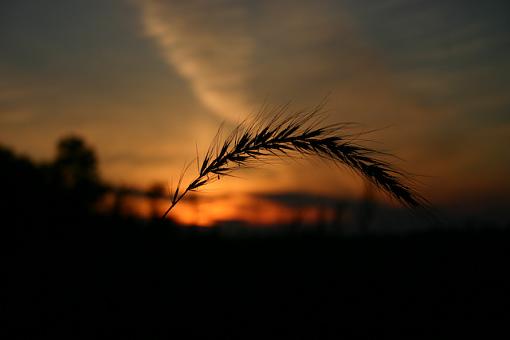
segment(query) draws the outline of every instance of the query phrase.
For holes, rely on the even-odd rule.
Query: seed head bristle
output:
[[[412,179],[406,173],[392,166],[388,161],[384,160],[390,154],[360,145],[358,139],[363,133],[348,133],[347,129],[355,123],[341,123],[325,125],[323,112],[325,101],[310,110],[288,114],[289,104],[283,105],[268,113],[262,112],[255,116],[253,120],[245,120],[238,124],[226,138],[221,139],[223,125],[219,128],[200,165],[198,154],[196,159],[198,172],[196,177],[184,190],[180,189],[187,166],[181,175],[175,192],[172,197],[170,206],[162,217],[165,218],[172,208],[190,191],[196,191],[202,187],[218,180],[223,176],[230,176],[232,172],[240,168],[244,168],[273,157],[293,157],[298,155],[321,158],[352,170],[404,205],[411,208],[427,208],[428,202],[411,187]]]

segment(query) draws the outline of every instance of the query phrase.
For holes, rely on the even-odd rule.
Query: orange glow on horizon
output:
[[[201,199],[196,197],[181,202],[169,213],[168,218],[174,220],[181,225],[187,226],[210,227],[233,221],[252,226],[264,227],[293,224],[315,224],[321,221],[332,221],[335,217],[335,212],[330,208],[310,205],[297,208],[271,201],[258,199],[249,195],[233,196]],[[159,218],[168,207],[168,201],[164,199],[149,199],[143,196],[128,195],[120,199],[112,194],[107,194],[99,205],[99,210],[104,212],[108,211],[117,213],[126,216],[131,216],[146,219]]]
[[[329,220],[333,219],[334,213],[328,208],[321,208],[314,206],[307,206],[299,208],[294,208],[280,203],[257,199],[249,195],[241,195],[233,197],[219,198],[205,202],[196,201],[192,202],[183,202],[181,206],[176,206],[172,216],[181,224],[208,227],[221,224],[228,221],[234,221],[243,224],[264,227],[279,225],[284,225],[294,223],[315,224],[321,219],[325,218]]]

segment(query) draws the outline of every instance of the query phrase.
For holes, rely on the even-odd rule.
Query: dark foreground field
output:
[[[486,322],[504,324],[509,316],[508,270],[510,231],[506,230],[475,230],[416,233],[403,236],[323,237],[314,234],[253,239],[224,239],[213,233],[180,233],[165,225],[139,226],[134,223],[109,228],[107,220],[97,220],[95,226],[63,224],[56,230],[50,229],[25,231],[22,238],[17,234],[4,235],[2,269],[7,284],[2,291],[2,307],[9,331],[15,330],[17,334],[49,335],[62,334],[89,338],[102,333],[148,336],[155,333],[171,334],[175,328],[205,335],[220,334],[242,339],[248,334],[268,334],[268,325],[279,326],[281,334],[311,338],[321,334],[349,330],[362,336],[376,330],[401,328],[430,331],[445,326],[466,329]],[[237,329],[245,326],[240,334]]]

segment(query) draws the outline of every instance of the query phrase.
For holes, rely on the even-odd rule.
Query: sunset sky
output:
[[[327,107],[330,122],[353,121],[361,123],[361,129],[382,129],[369,137],[379,143],[369,145],[394,153],[404,160],[397,164],[412,173],[420,174],[421,191],[434,204],[484,213],[510,208],[510,149],[510,6],[508,0],[478,1],[417,0],[257,1],[57,0],[0,1],[0,144],[39,160],[52,159],[57,139],[70,133],[80,135],[98,151],[102,176],[110,182],[145,187],[155,182],[168,183],[179,175],[184,163],[194,158],[196,145],[201,153],[205,152],[219,125],[225,120],[227,128],[267,104],[277,105],[289,102],[294,110],[312,107],[329,95]],[[250,210],[247,196],[294,192],[331,197],[358,198],[363,192],[364,184],[350,172],[298,160],[240,173],[241,179],[229,179],[206,190],[204,201],[217,197],[217,205],[210,205],[209,214],[229,219]],[[290,215],[284,207],[279,207],[280,218]],[[265,219],[264,215],[251,210],[253,218]],[[207,219],[207,209],[201,208],[200,215]],[[194,207],[183,205],[181,214]],[[266,205],[256,211],[272,211]]]

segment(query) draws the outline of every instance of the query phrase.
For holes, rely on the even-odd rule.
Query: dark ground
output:
[[[415,335],[436,330],[446,326],[461,329],[479,326],[486,322],[503,325],[509,321],[508,269],[510,230],[492,229],[483,230],[432,231],[406,235],[380,236],[324,237],[314,234],[254,239],[223,239],[212,233],[181,233],[170,225],[157,224],[142,227],[134,221],[114,225],[112,220],[99,218],[87,223],[62,223],[56,228],[25,232],[22,238],[4,238],[2,267],[7,284],[2,291],[2,307],[9,329],[40,336],[62,334],[89,338],[99,334],[136,334],[146,338],[151,332],[169,334],[177,328],[204,335],[221,334],[239,338],[240,334],[265,334],[268,325],[280,326],[283,336],[311,338],[324,333],[348,330],[362,337],[375,331],[404,329]],[[244,326],[242,333],[235,330]]]
[[[98,336],[153,338],[157,335],[172,335],[179,329],[191,334],[235,339],[276,337],[312,339],[329,335],[334,338],[343,332],[363,338],[378,337],[386,331],[402,331],[409,337],[437,335],[445,325],[455,332],[448,338],[458,338],[459,332],[481,327],[485,340],[493,325],[509,325],[509,284],[508,271],[510,228],[449,229],[388,236],[329,236],[319,233],[289,233],[269,238],[227,239],[214,232],[205,233],[179,229],[171,223],[137,221],[123,215],[123,195],[130,191],[110,186],[99,179],[94,152],[80,138],[70,137],[59,141],[55,161],[39,164],[0,147],[1,224],[0,229],[0,267],[3,286],[0,296],[4,339],[63,335],[67,338],[94,338]],[[97,202],[106,193],[113,194],[117,201],[107,214],[98,215]],[[158,198],[159,189],[147,193],[148,198]],[[270,326],[280,327],[275,333]]]

